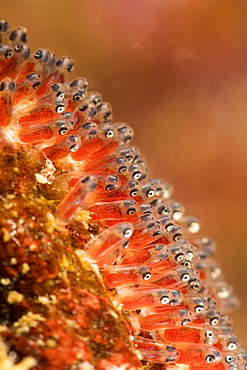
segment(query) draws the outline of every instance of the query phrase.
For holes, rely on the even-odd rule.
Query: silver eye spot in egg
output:
[[[212,355],[207,355],[206,358],[205,357],[207,363],[214,363],[215,361],[215,357]]]
[[[205,332],[205,336],[207,339],[211,339],[211,341],[214,337],[214,333],[215,332],[208,330]]]
[[[41,50],[37,50],[34,55],[34,58],[37,59],[41,59],[43,56],[43,51]]]
[[[93,103],[96,105],[98,105],[102,100],[100,96],[96,96],[93,100]]]
[[[13,55],[13,51],[11,49],[7,49],[5,52],[5,55],[6,59],[10,59]]]
[[[181,281],[185,282],[189,281],[190,277],[191,276],[187,273],[185,273],[181,275]]]
[[[77,151],[79,148],[80,147],[76,144],[75,144],[70,147],[70,151],[73,152]]]
[[[127,155],[126,158],[130,163],[133,162],[133,158],[134,160],[133,156],[129,155]]]
[[[187,318],[185,320],[184,318],[181,322],[181,326],[182,324],[183,326],[188,325],[191,321],[191,320]]]
[[[92,139],[97,133],[97,131],[95,130],[91,130],[90,132],[89,130],[88,137],[90,139]]]
[[[122,173],[126,171],[127,169],[127,167],[125,166],[121,166],[118,170],[119,173]]]
[[[170,211],[169,207],[166,206],[163,212],[163,213],[168,214],[170,213]]]
[[[143,280],[149,280],[151,278],[152,274],[149,272],[145,272],[144,274],[143,272],[142,278],[143,276]]]
[[[60,119],[56,121],[56,127],[59,128],[64,128],[66,125],[66,121],[62,119]]]
[[[69,137],[69,141],[70,141],[74,143],[78,141],[79,139],[80,138],[76,135],[72,135]]]
[[[191,261],[187,260],[184,260],[182,263],[182,265],[186,267],[186,268],[190,268],[192,264],[191,265]]]
[[[136,209],[133,207],[131,208],[129,208],[126,212],[127,215],[131,215],[136,213]]]
[[[168,304],[170,300],[168,296],[164,296],[160,298],[160,303],[163,304]]]
[[[131,237],[133,232],[132,231],[132,230],[127,228],[127,229],[124,230],[123,234],[125,238],[130,238]]]
[[[219,319],[216,317],[210,319],[210,324],[213,326],[217,325],[219,323]]]
[[[56,63],[57,66],[61,66],[64,62],[65,58],[62,57],[58,59]]]
[[[159,230],[157,231],[152,234],[154,238],[155,236],[155,238],[161,236],[162,234],[163,233]],[[152,226],[151,225],[151,227],[152,227]]]
[[[41,84],[42,83],[38,81],[36,82],[32,85],[32,87],[35,91]]]
[[[179,304],[179,301],[177,299],[173,299],[168,303],[172,306],[175,306]]]
[[[82,95],[80,94],[75,94],[73,97],[73,101],[76,102],[78,102],[82,100]]]
[[[178,261],[182,261],[184,257],[184,254],[183,253],[179,253],[175,256],[175,260]]]
[[[115,190],[115,186],[112,184],[108,184],[105,188],[106,191],[111,191]]]
[[[219,266],[215,266],[211,268],[210,274],[213,279],[218,279],[222,273],[222,271],[220,267]]]
[[[187,251],[187,258],[190,260],[192,260],[194,256],[193,252],[189,251],[188,253]]]
[[[165,227],[165,229],[169,232],[172,230],[174,225],[172,223],[168,223]]]
[[[109,129],[105,131],[105,136],[108,138],[112,138],[114,135],[114,131],[111,129]]]
[[[196,291],[200,289],[201,286],[199,281],[194,281],[191,283],[190,284],[192,288],[192,289]]]
[[[112,113],[111,111],[108,111],[103,114],[103,118],[106,120]]]
[[[133,173],[132,178],[135,180],[139,180],[140,179],[142,175],[140,171],[137,171]]]
[[[235,362],[236,359],[235,356],[231,355],[227,355],[225,358],[225,360],[228,364],[229,363]]]
[[[128,240],[122,244],[122,247],[125,249],[127,249],[129,244],[129,240]]]
[[[165,206],[162,206],[157,209],[159,214],[164,215],[168,215],[169,213],[169,208]]]
[[[176,241],[180,240],[182,236],[182,234],[178,233],[177,233],[173,236],[173,240]]]
[[[16,52],[21,52],[23,49],[23,45],[21,44],[19,44],[15,46],[14,49]]]
[[[56,110],[57,113],[61,113],[65,110],[65,106],[60,104],[60,105],[57,106],[55,110]]]
[[[66,127],[62,127],[61,129],[60,127],[59,134],[60,135],[64,135],[68,132],[68,128]]]
[[[146,192],[146,196],[150,198],[151,196],[152,198],[155,194],[155,191],[152,189],[151,189]]]
[[[36,73],[31,73],[26,76],[27,80],[31,81],[37,78],[38,77],[40,77],[40,74]]]
[[[237,344],[233,342],[230,342],[227,346],[228,350],[236,350],[237,348]]]
[[[80,112],[81,110],[82,112],[87,110],[88,108],[88,104],[85,104],[79,107]]]
[[[136,196],[137,195],[139,191],[136,189],[134,189],[130,191],[130,196]]]
[[[72,71],[74,67],[74,63],[69,63],[66,68],[66,69],[68,72],[72,72]]]
[[[196,313],[199,313],[204,312],[204,306],[200,305],[197,305],[194,310],[195,310]]]
[[[56,94],[56,97],[63,98],[64,98],[65,95],[64,92],[60,91]]]

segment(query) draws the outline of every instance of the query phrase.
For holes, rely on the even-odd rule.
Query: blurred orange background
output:
[[[175,187],[176,198],[185,205],[188,212],[199,216],[203,224],[201,234],[213,237],[219,245],[216,257],[222,264],[228,280],[234,286],[242,301],[242,308],[233,316],[236,324],[235,329],[247,347],[247,195],[247,4],[246,0],[103,0],[19,0],[5,1],[1,0],[1,16],[9,21],[12,27],[22,25],[28,28],[28,40],[33,51],[41,47],[46,47],[60,55],[70,54],[76,62],[75,75],[86,77],[90,84],[90,89],[102,92],[105,100],[112,103],[115,121],[125,121],[135,128],[134,144],[138,145],[147,158],[152,176],[161,177]]]

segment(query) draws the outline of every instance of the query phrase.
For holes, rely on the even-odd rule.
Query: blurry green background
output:
[[[87,77],[91,90],[96,89],[103,93],[104,99],[112,104],[115,121],[125,121],[135,128],[135,144],[139,146],[147,158],[152,176],[161,177],[175,187],[177,199],[184,204],[189,212],[198,215],[203,224],[201,234],[213,237],[219,244],[217,259],[221,261],[229,281],[234,285],[242,301],[242,307],[234,317],[237,332],[247,347],[247,195],[247,0],[241,0],[90,0],[12,0],[0,2],[2,17],[7,19],[12,27],[22,25],[28,28],[28,40],[33,50],[45,46],[60,55],[72,55],[76,63],[75,75]]]

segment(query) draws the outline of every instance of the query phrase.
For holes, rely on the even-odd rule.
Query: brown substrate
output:
[[[80,261],[74,251],[82,247],[89,238],[88,224],[75,222],[68,228],[58,226],[53,216],[57,205],[62,196],[53,184],[42,184],[36,180],[45,163],[37,152],[27,155],[23,150],[15,151],[6,147],[0,159],[0,297],[1,335],[14,363],[21,363],[23,358],[30,356],[36,359],[37,366],[30,368],[40,370],[87,369],[112,369],[116,366],[123,366],[127,370],[139,368],[140,364],[131,347],[129,328],[112,304],[101,282],[87,261]]]

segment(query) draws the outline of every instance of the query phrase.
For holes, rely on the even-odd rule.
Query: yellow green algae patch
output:
[[[77,221],[68,226],[58,225],[56,222],[55,213],[57,205],[64,195],[64,189],[59,187],[53,177],[54,172],[63,178],[62,169],[49,168],[38,152],[28,153],[6,147],[0,156],[0,314],[1,320],[0,333],[1,341],[0,370],[10,369],[23,370],[31,369],[42,370],[72,370],[139,369],[140,363],[131,346],[129,328],[122,316],[114,308],[100,280],[89,262],[76,255],[76,250],[81,249],[97,230],[97,225],[91,225],[86,216],[84,221]]]

